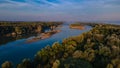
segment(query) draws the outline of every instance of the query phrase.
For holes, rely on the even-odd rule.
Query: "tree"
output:
[[[59,50],[60,44],[57,42],[55,42],[52,46],[52,48],[57,50],[58,48]]]
[[[113,65],[114,66],[116,66],[120,64],[120,59],[118,58],[114,58],[116,59],[112,59],[111,62]]]
[[[75,47],[71,45],[68,45],[66,48],[67,53],[71,55],[74,51],[75,49]]]
[[[104,38],[104,35],[102,34],[95,34],[94,37],[98,42],[103,42]]]
[[[114,68],[112,64],[108,64],[106,68]]]
[[[120,62],[117,66],[117,68],[120,68]]]
[[[81,33],[81,35],[74,37],[73,40],[74,40],[78,43],[79,43],[83,42],[84,38],[85,38],[83,33],[82,35]]]
[[[64,60],[61,60],[61,62],[59,66],[59,68],[92,68],[92,65],[87,61],[79,59],[71,58],[70,57]]]
[[[41,33],[41,32],[43,29],[41,28],[44,28],[40,25],[38,25],[36,31],[36,32]]]
[[[5,61],[2,65],[1,67],[4,68],[12,68],[12,63],[8,61]]]
[[[22,34],[22,31],[20,27],[15,27],[15,32],[18,34]]]
[[[58,60],[56,60],[53,64],[52,68],[58,68],[60,64],[60,61]]]
[[[109,47],[105,46],[100,46],[99,49],[99,55],[108,56],[112,55],[111,54],[111,51]]]
[[[83,54],[83,58],[91,62],[95,59],[95,51],[93,49],[89,48],[90,49],[86,49]]]
[[[83,52],[78,50],[73,53],[73,58],[82,58]]]
[[[32,62],[31,64],[30,59],[24,59],[21,64],[18,64],[17,68],[32,68]]]

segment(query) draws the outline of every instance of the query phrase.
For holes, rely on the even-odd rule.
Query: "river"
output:
[[[15,65],[21,62],[24,58],[28,58],[33,59],[35,54],[42,48],[43,48],[47,45],[51,45],[55,42],[59,42],[61,43],[63,39],[67,38],[71,36],[75,36],[81,34],[81,33],[89,31],[91,28],[90,26],[85,26],[86,29],[84,30],[71,29],[70,30],[69,25],[64,24],[61,28],[58,28],[62,31],[59,33],[55,34],[49,38],[45,39],[30,43],[25,43],[25,41],[29,38],[25,39],[20,39],[15,41],[9,42],[5,44],[0,46],[0,66],[4,61],[8,60],[6,61],[11,61]]]

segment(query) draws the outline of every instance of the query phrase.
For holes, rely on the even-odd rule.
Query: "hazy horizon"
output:
[[[120,19],[120,0],[0,0],[0,20],[3,21],[119,21]]]

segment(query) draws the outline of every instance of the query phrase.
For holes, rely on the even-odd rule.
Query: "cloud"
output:
[[[0,6],[0,7],[4,7],[2,8],[6,7],[10,8],[11,7],[17,7],[30,5],[27,3],[18,1],[8,0],[4,0],[3,2],[0,2],[1,3]]]
[[[50,20],[56,19],[60,20],[64,19],[69,20],[69,19],[71,20],[75,19],[73,20],[79,20],[79,17],[82,21],[84,18],[84,20],[88,19],[89,20],[98,19],[102,20],[103,19],[120,19],[119,15],[120,13],[120,0],[0,0],[0,14],[1,15],[0,18],[2,17],[2,16],[7,18],[8,17],[9,19],[10,15],[14,15],[13,17],[19,16],[22,17],[27,18],[27,17],[29,18],[30,16],[35,17],[38,19],[37,17],[42,18],[40,19],[45,19],[47,18],[48,20],[52,19]]]
[[[44,8],[49,7],[59,7],[57,8],[63,7],[61,8],[65,7],[63,8],[70,8],[68,7],[75,8],[82,8],[80,7],[87,8],[102,8],[107,7],[108,9],[108,6],[112,7],[116,7],[120,6],[120,1],[118,0],[1,0],[0,3],[0,7],[13,7],[14,6],[19,8],[20,6],[24,7],[28,6],[32,7],[31,6],[35,8],[38,7],[44,7],[42,8],[46,7]]]

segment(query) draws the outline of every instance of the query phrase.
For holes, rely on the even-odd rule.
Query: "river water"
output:
[[[40,50],[40,49],[45,47],[47,45],[51,45],[55,42],[59,42],[61,43],[63,39],[67,38],[71,36],[75,36],[81,34],[81,33],[89,31],[91,28],[90,26],[85,26],[85,30],[70,29],[69,26],[70,25],[65,25],[65,24],[60,28],[58,28],[62,31],[59,33],[55,34],[49,38],[42,40],[37,41],[35,42],[29,43],[25,43],[27,39],[20,39],[15,41],[9,42],[5,44],[0,46],[0,66],[4,61],[8,60],[6,61],[10,61],[15,65],[21,62],[24,58],[28,58],[33,59],[35,54],[36,54],[36,52]]]

